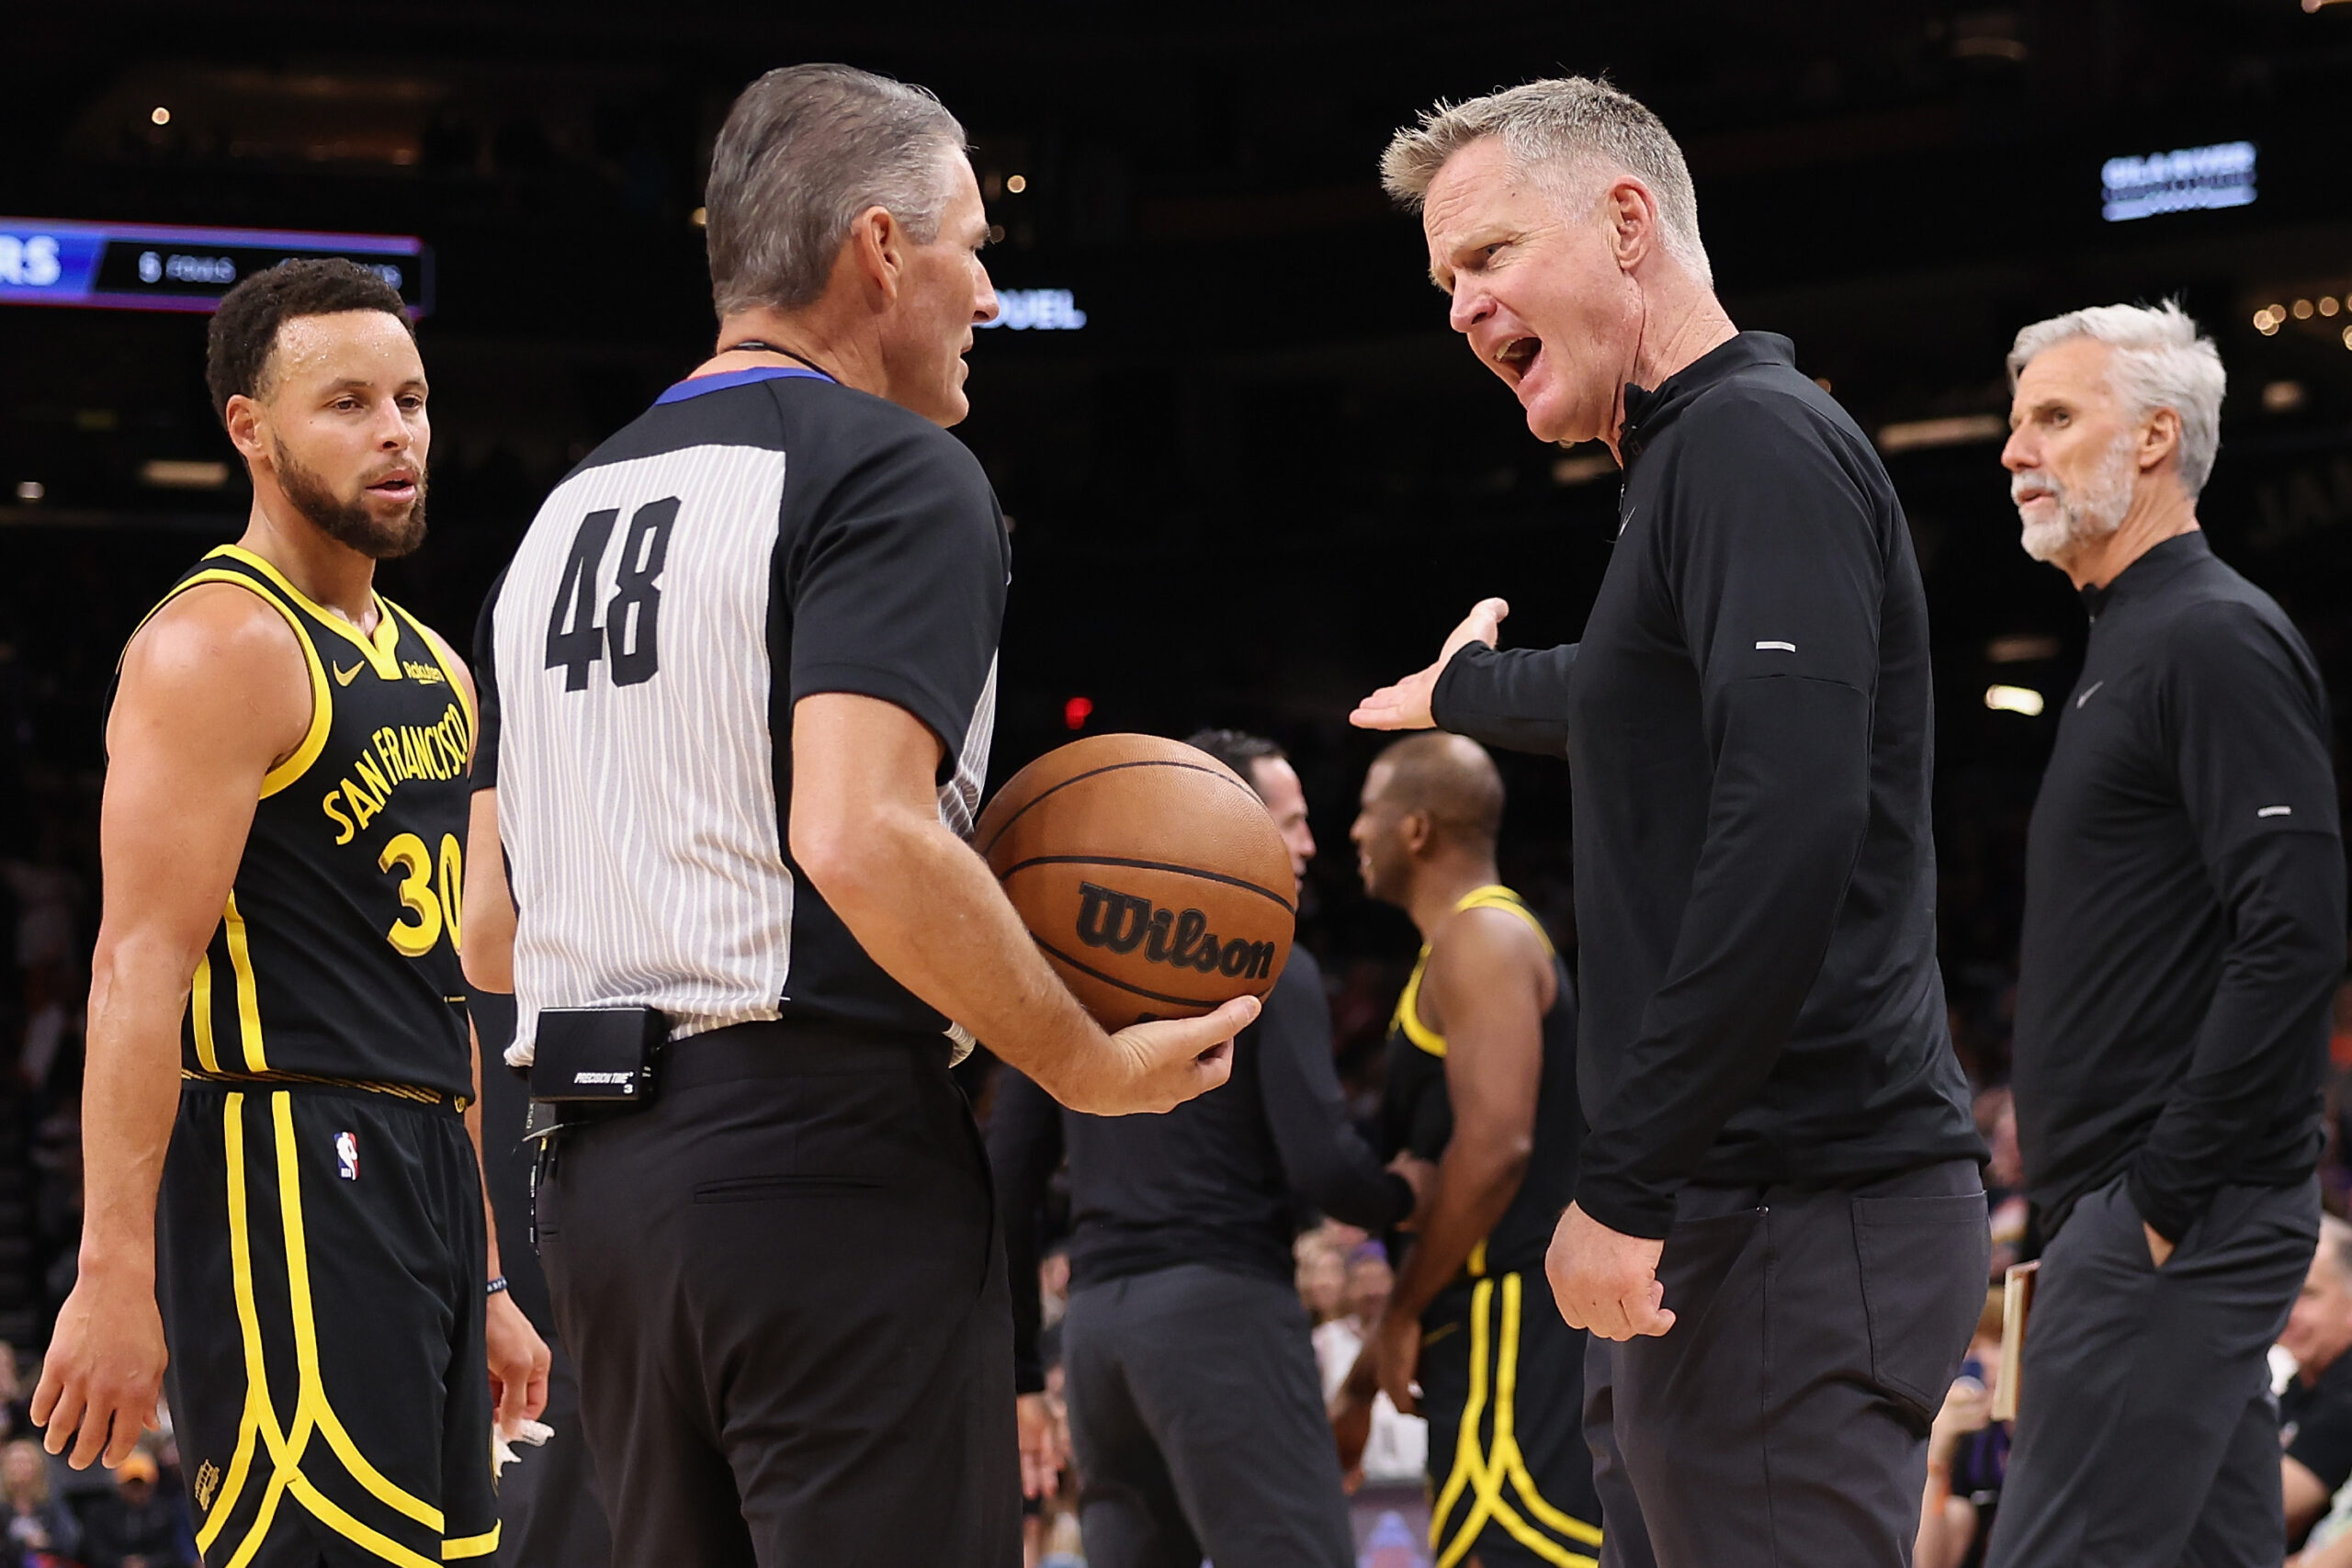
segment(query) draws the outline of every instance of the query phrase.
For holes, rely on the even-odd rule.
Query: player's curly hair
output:
[[[414,335],[399,292],[378,275],[349,260],[334,258],[288,260],[243,279],[226,293],[210,322],[208,336],[207,378],[212,407],[225,424],[228,401],[232,396],[258,397],[265,389],[281,323],[289,319],[356,310],[380,310],[394,316]]]

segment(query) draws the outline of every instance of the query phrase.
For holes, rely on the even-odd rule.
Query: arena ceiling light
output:
[[[1984,413],[1894,423],[1881,427],[1877,442],[1882,451],[1888,454],[2006,440],[2008,431],[2007,421],[1999,414]]]
[[[2044,712],[2045,703],[2042,694],[2031,688],[2003,684],[1995,684],[1987,688],[1984,700],[1987,710],[2012,713],[2030,717],[2039,716]]]
[[[415,237],[144,224],[115,224],[0,218],[0,303],[208,312],[240,279],[288,259],[340,257],[373,271],[400,292],[412,317],[423,317],[431,308],[431,254]]]

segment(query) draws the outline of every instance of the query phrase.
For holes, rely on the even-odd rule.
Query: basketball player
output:
[[[1339,1465],[1329,1441],[1310,1325],[1295,1287],[1293,1246],[1299,1199],[1348,1224],[1380,1232],[1406,1222],[1415,1206],[1411,1166],[1385,1172],[1351,1125],[1334,1065],[1329,1004],[1313,954],[1295,945],[1260,1020],[1238,1039],[1229,1084],[1159,1117],[1101,1117],[1063,1111],[1023,1074],[1005,1068],[998,1079],[989,1135],[1012,1270],[1025,1483],[1034,1493],[1051,1484],[1055,1469],[1037,1340],[1036,1212],[1067,1149],[1073,1224],[1069,1305],[1063,1322],[1063,1361],[1087,1559],[1093,1568],[1196,1568],[1204,1555],[1224,1568],[1351,1568],[1356,1559]],[[1190,739],[1252,784],[1281,829],[1299,880],[1315,852],[1301,781],[1280,748],[1261,737],[1213,729]]]
[[[718,137],[705,205],[718,333],[716,355],[587,458],[545,502],[484,614],[485,735],[473,838],[489,931],[510,917],[500,848],[512,859],[511,952],[469,948],[469,963],[513,971],[518,1065],[563,1048],[567,1029],[617,1027],[661,1056],[651,1105],[555,1134],[538,1189],[541,1250],[622,1568],[849,1563],[1012,1567],[1021,1552],[1011,1312],[984,1152],[949,1066],[978,1035],[1069,1105],[1106,1113],[1165,1110],[1223,1081],[1255,999],[1107,1036],[1057,978],[966,837],[987,766],[1010,547],[979,464],[945,429],[966,414],[963,354],[998,306],[978,254],[989,227],[959,124],[929,93],[838,65],[772,71],[741,94]]]
[[[1498,879],[1494,852],[1504,806],[1504,785],[1489,756],[1473,740],[1431,734],[1393,743],[1369,769],[1351,834],[1366,893],[1407,911],[1425,940],[1388,1034],[1381,1128],[1386,1151],[1436,1161],[1436,1179],[1385,1309],[1333,1406],[1349,1465],[1367,1436],[1375,1386],[1401,1410],[1430,1420],[1430,1542],[1437,1568],[1590,1565],[1602,1539],[1590,1457],[1582,1432],[1584,1335],[1550,1306],[1541,1269],[1555,1223],[1569,1201],[1583,1124],[1575,1086],[1576,1002],[1567,970],[1534,913]]]
[[[474,698],[468,672],[441,638],[371,589],[375,565],[422,542],[429,428],[424,374],[398,295],[371,274],[343,261],[294,261],[246,279],[225,296],[209,329],[209,390],[254,488],[248,530],[187,572],[130,640],[112,697],[102,831],[106,909],[95,955],[84,1100],[86,1201],[79,1280],[63,1307],[31,1410],[51,1452],[119,1462],[152,1416],[169,1344],[170,1401],[201,1551],[209,1562],[277,1567],[486,1559],[498,1546],[490,1455],[493,1391],[504,1417],[535,1415],[544,1396],[546,1349],[500,1288],[470,1124],[477,1079],[457,953]]]
[[[2027,1190],[2046,1241],[2025,1346],[2014,1447],[1985,1560],[1999,1568],[2131,1562],[2249,1568],[2278,1562],[2285,1536],[2278,1418],[2267,1361],[2306,1277],[2317,1239],[2331,1005],[2346,952],[2345,868],[2327,692],[2309,647],[2276,602],[2215,555],[2199,523],[2199,498],[2217,455],[2225,373],[2217,346],[2177,305],[2083,308],[2023,328],[2011,349],[2012,432],[2004,451],[2028,553],[2064,571],[2092,620],[2082,671],[2060,717],[2028,834],[2014,1057],[2018,1139]]]
[[[1614,1435],[1594,1432],[1612,1562],[1629,1561],[1637,1513],[1667,1568],[1737,1562],[1768,1540],[1784,1560],[1896,1565],[1916,1540],[1928,1429],[1979,1313],[1990,1246],[1966,1085],[1951,1048],[1935,953],[1930,678],[1924,591],[1899,502],[1868,437],[1796,365],[1787,339],[1736,330],[1714,294],[1683,154],[1654,114],[1608,85],[1570,77],[1436,108],[1394,139],[1383,163],[1387,189],[1422,217],[1432,277],[1451,297],[1450,322],[1520,400],[1530,433],[1547,442],[1602,441],[1626,468],[1618,540],[1579,645],[1498,653],[1500,600],[1479,604],[1428,669],[1366,699],[1354,719],[1373,728],[1439,727],[1570,761],[1582,987],[1579,1096],[1591,1125],[1546,1269],[1560,1311],[1605,1343],[1587,1378],[1589,1409]]]

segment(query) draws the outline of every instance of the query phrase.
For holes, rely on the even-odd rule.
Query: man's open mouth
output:
[[[1533,336],[1524,336],[1506,340],[1495,353],[1495,361],[1502,369],[1507,378],[1515,386],[1530,373],[1544,349],[1541,339]]]

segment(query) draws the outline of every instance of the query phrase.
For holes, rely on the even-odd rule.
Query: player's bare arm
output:
[[[854,694],[814,694],[795,704],[789,840],[794,858],[865,951],[899,983],[966,1028],[1070,1108],[1102,1115],[1164,1111],[1227,1081],[1233,1036],[1258,1015],[1256,998],[1239,998],[1201,1019],[1144,1023],[1106,1036],[1049,968],[983,863],[939,818],[935,780],[944,751],[936,736],[910,714],[888,702]]]
[[[1417,1236],[1364,1351],[1380,1385],[1399,1411],[1413,1412],[1412,1384],[1419,1358],[1421,1314],[1460,1272],[1481,1239],[1494,1230],[1517,1195],[1533,1149],[1535,1112],[1543,1068],[1543,1019],[1556,998],[1557,979],[1550,952],[1527,920],[1504,909],[1474,907],[1450,915],[1434,933],[1419,999],[1423,1022],[1446,1039],[1445,1076],[1454,1128],[1438,1162],[1434,1183],[1419,1213]]]
[[[521,1421],[535,1419],[545,1407],[551,1355],[540,1336],[505,1291],[491,1294],[486,1306],[485,1328],[488,1371],[495,1403],[494,1426],[501,1434],[511,1432]],[[468,1020],[473,1089],[464,1117],[479,1168],[482,1167],[481,1057],[480,1038]],[[463,689],[469,711],[480,715],[478,689],[468,665],[438,633],[424,629],[443,662]],[[487,1278],[503,1276],[495,1217],[486,1168],[481,1169],[485,1224]],[[506,950],[511,956],[511,898],[506,900]],[[492,860],[498,861],[494,828],[492,836]],[[464,941],[460,942],[460,964],[467,964]],[[503,890],[503,861],[496,870]],[[469,838],[474,837],[469,817]]]
[[[266,773],[300,746],[312,715],[303,650],[280,615],[250,592],[225,584],[189,590],[153,616],[130,644],[107,730],[108,770],[102,806],[103,917],[93,958],[84,1109],[85,1211],[77,1283],[63,1306],[30,1410],[51,1452],[66,1454],[76,1468],[120,1462],[153,1417],[167,1355],[156,1298],[155,1224],[159,1182],[179,1100],[180,1032],[195,973],[231,891]]]

